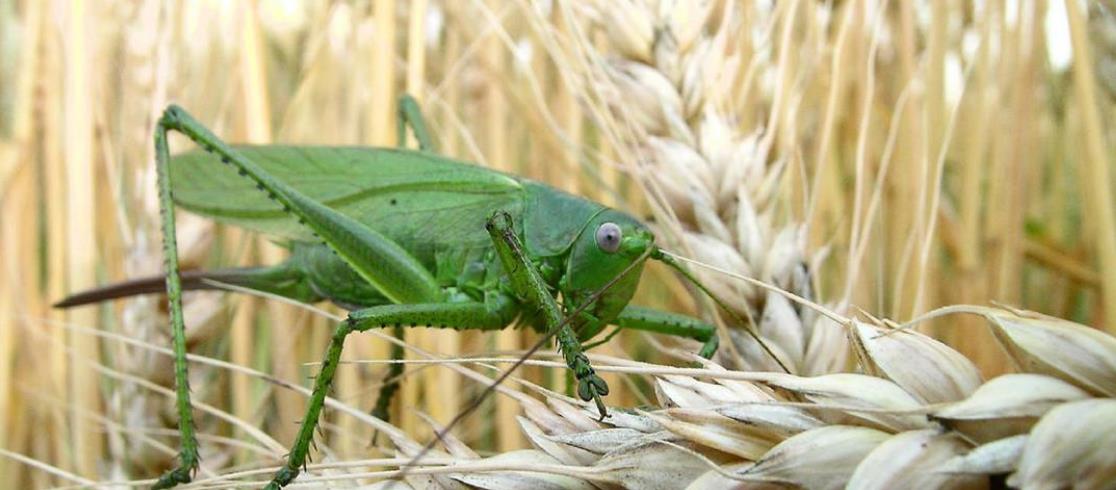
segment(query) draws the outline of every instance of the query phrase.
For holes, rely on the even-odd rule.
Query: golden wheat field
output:
[[[368,415],[390,367],[391,330],[350,335],[307,463],[294,488],[634,488],[1116,488],[1116,202],[1112,191],[1116,142],[1116,1],[659,0],[167,1],[4,0],[0,2],[0,488],[145,488],[176,465],[179,445],[167,300],[158,294],[64,310],[50,307],[68,294],[126,279],[164,274],[153,139],[155,123],[169,103],[181,105],[223,140],[236,143],[395,146],[397,98],[406,93],[418,100],[444,155],[541,181],[638,216],[724,306],[661,265],[647,266],[634,302],[716,323],[721,349],[710,361],[697,356],[697,342],[626,330],[588,354],[611,387],[608,419],[575,395],[571,376],[552,344],[543,345],[416,463],[413,457],[541,337],[523,328],[490,333],[408,328],[400,389],[387,422]],[[209,291],[184,295],[189,378],[202,461],[188,488],[256,488],[283,465],[341,309],[324,303],[310,307],[252,294]],[[177,242],[184,269],[277,263],[288,253],[283,243],[179,210]],[[172,153],[195,147],[174,134]]]

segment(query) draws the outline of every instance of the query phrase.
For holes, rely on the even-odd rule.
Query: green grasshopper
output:
[[[709,295],[708,291],[673,258],[655,246],[653,234],[643,223],[624,213],[537,182],[438,156],[416,102],[405,95],[400,101],[398,119],[400,139],[409,125],[421,150],[349,147],[276,146],[229,146],[178,106],[170,105],[157,123],[154,136],[166,276],[127,282],[73,295],[56,306],[68,307],[143,293],[166,292],[173,339],[177,413],[181,438],[180,465],[160,478],[154,488],[166,488],[191,481],[199,460],[187,378],[186,348],[181,301],[182,290],[219,288],[213,280],[310,303],[328,299],[351,310],[332,337],[298,434],[285,462],[268,487],[277,489],[291,482],[306,464],[312,437],[348,334],[375,328],[394,328],[398,336],[405,325],[494,331],[519,323],[553,336],[575,380],[579,399],[595,402],[602,418],[608,415],[601,398],[610,392],[583,352],[608,325],[685,337],[702,342],[699,355],[710,358],[719,346],[715,326],[692,317],[629,305],[647,258],[665,262]],[[279,265],[182,274],[179,269],[174,216],[175,204],[192,212],[241,227],[287,239],[290,258]],[[200,149],[170,157],[167,140],[169,130],[187,135]],[[397,382],[385,383],[372,414],[385,419]],[[397,379],[403,365],[395,363],[388,379]]]

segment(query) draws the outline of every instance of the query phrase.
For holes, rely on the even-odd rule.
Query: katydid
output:
[[[419,141],[420,150],[354,147],[228,146],[177,105],[167,107],[155,129],[156,160],[164,242],[165,276],[126,282],[70,296],[56,306],[68,307],[136,294],[162,292],[168,295],[175,361],[176,404],[181,438],[180,466],[163,475],[154,487],[163,488],[190,481],[198,464],[198,450],[187,382],[186,348],[181,301],[182,290],[218,288],[212,280],[308,302],[330,300],[350,310],[348,318],[335,329],[294,444],[269,487],[278,488],[291,482],[305,465],[316,426],[348,334],[376,328],[415,326],[496,331],[518,323],[553,336],[576,381],[577,396],[596,403],[601,418],[608,416],[602,398],[610,391],[583,353],[584,344],[611,325],[690,338],[701,342],[700,356],[713,356],[719,343],[714,326],[697,318],[629,305],[648,257],[668,264],[709,294],[687,271],[655,245],[652,232],[630,215],[539,183],[437,155],[416,103],[407,96],[401,99],[399,114],[401,140],[407,122]],[[175,236],[174,205],[204,216],[281,238],[290,250],[290,259],[276,265],[182,274],[179,269]],[[170,157],[167,132],[182,132],[200,149]],[[385,418],[396,382],[385,383],[372,414]],[[394,379],[403,366],[396,363],[389,379]]]

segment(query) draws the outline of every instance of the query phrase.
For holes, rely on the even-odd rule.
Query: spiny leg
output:
[[[167,264],[167,286],[174,340],[176,395],[182,444],[181,465],[161,478],[155,487],[165,488],[190,481],[198,462],[197,444],[186,377],[185,340],[181,306],[181,287],[174,234],[174,218],[169,169],[170,158],[166,140],[166,133],[172,130],[182,133],[208,152],[216,155],[223,163],[235,166],[241,175],[255,182],[259,190],[267,195],[320,239],[355,271],[394,303],[437,303],[443,300],[443,292],[429,271],[407,251],[375,230],[305,195],[269,174],[257,164],[227,145],[179,106],[169,105],[156,126],[155,140],[160,192],[160,203],[163,216],[164,253]]]
[[[558,305],[549,292],[539,272],[524,254],[522,244],[514,229],[511,217],[507,213],[499,212],[490,218],[486,227],[493,241],[506,273],[516,294],[522,297],[541,311],[548,327],[549,333],[555,334],[560,351],[578,383],[577,391],[580,398],[586,401],[592,400],[596,403],[601,419],[607,416],[607,411],[600,397],[608,395],[609,389],[606,382],[596,374],[584,352],[577,336],[570,325],[565,321]]]
[[[638,330],[671,335],[693,339],[703,343],[698,355],[709,360],[716,352],[719,342],[715,327],[707,322],[691,317],[633,305],[624,308],[616,320],[616,325],[622,329]]]
[[[404,350],[402,346],[397,344],[392,344],[390,354],[392,361],[385,376],[383,384],[379,391],[375,405],[370,414],[386,422],[390,422],[391,414],[391,403],[400,386],[401,379],[404,372],[404,365],[401,361],[404,357]],[[401,341],[405,339],[404,329],[400,326],[395,326],[392,331],[392,336]],[[375,431],[371,440],[372,446],[376,445],[380,431]]]
[[[516,310],[513,302],[506,298],[498,297],[486,303],[444,303],[385,305],[351,312],[347,320],[338,326],[332,338],[320,371],[316,377],[313,390],[295,442],[290,451],[286,463],[275,475],[267,489],[277,489],[291,482],[305,465],[315,429],[338,366],[345,339],[350,333],[398,325],[428,325],[438,328],[492,330],[504,328],[514,320]]]
[[[305,195],[269,173],[250,159],[227,145],[180,107],[172,105],[166,109],[159,126],[180,132],[226,164],[236,167],[240,174],[256,183],[257,187],[322,241],[359,275],[393,303],[424,303],[441,301],[444,293],[429,270],[405,249],[382,234],[355,219]]]
[[[186,357],[186,342],[181,298],[182,288],[176,241],[176,227],[169,172],[169,151],[167,143],[167,132],[170,126],[164,118],[156,125],[154,139],[156,155],[156,165],[163,240],[164,267],[166,274],[166,286],[172,332],[172,343],[174,355],[174,373],[176,396],[176,406],[180,437],[179,465],[159,478],[153,488],[159,489],[172,487],[180,483],[190,482],[199,463],[198,446],[191,404]]]

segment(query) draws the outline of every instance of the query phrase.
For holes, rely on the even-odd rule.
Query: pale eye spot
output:
[[[597,230],[595,238],[598,246],[602,251],[609,253],[614,253],[619,249],[622,236],[621,228],[613,222],[607,222],[600,225]]]

